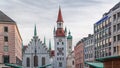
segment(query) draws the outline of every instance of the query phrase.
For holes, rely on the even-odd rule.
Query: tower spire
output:
[[[55,26],[54,28],[54,33],[55,31]]]
[[[67,27],[65,27],[65,32],[67,32]]]
[[[69,31],[69,35],[71,35],[70,29]]]
[[[59,10],[58,15],[57,22],[63,22],[62,14],[60,6],[59,5]]]
[[[69,31],[67,39],[72,39],[72,36],[70,30]]]
[[[49,51],[51,51],[51,40],[49,40]]]
[[[46,46],[46,39],[44,35],[44,43]]]
[[[37,36],[37,32],[36,25],[35,23],[34,34],[34,36]]]

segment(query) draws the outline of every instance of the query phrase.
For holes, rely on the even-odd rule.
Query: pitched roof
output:
[[[0,22],[14,22],[15,23],[13,20],[1,11],[0,12]]]
[[[120,6],[120,2],[118,2],[111,10],[113,11],[119,8]]]
[[[58,17],[57,22],[63,22],[62,13],[61,12],[61,8],[59,7]]]
[[[69,34],[67,38],[68,39],[72,39],[72,36],[70,31],[69,30]]]
[[[59,28],[58,30],[57,28],[56,35],[58,37],[64,37],[65,36],[65,32],[64,32],[63,28]]]

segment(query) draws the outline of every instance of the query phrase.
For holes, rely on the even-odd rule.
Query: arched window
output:
[[[45,57],[42,57],[42,66],[45,65]]]
[[[26,60],[27,67],[30,67],[30,58],[28,56]]]
[[[35,55],[34,58],[34,66],[37,67],[38,65],[38,56]]]

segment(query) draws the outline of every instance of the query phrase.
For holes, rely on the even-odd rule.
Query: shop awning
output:
[[[91,67],[100,68],[104,68],[104,67],[103,63],[99,62],[85,62],[85,64],[87,64],[91,66]]]
[[[13,64],[5,63],[6,66],[8,66],[16,68],[22,68],[22,66],[20,66]]]
[[[44,65],[40,67],[37,68],[43,68],[53,65],[51,64],[47,64],[49,65]]]
[[[96,58],[97,61],[103,61],[108,59],[119,58],[120,58],[120,56],[106,56],[108,57]]]

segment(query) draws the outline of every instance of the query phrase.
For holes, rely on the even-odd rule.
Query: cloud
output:
[[[64,26],[71,30],[74,40],[73,39],[73,44],[74,46],[77,42],[78,41],[89,34],[89,33],[93,33],[93,24],[99,20],[102,16],[102,14],[109,11],[109,9],[113,7],[119,0],[109,1],[111,0],[0,0],[0,6],[1,10],[9,16],[14,20],[17,22],[20,32],[24,42],[24,44],[28,44],[33,35],[34,26],[35,22],[37,25],[37,29],[39,37],[42,41],[44,39],[44,35],[46,36],[47,40],[52,39],[52,45],[53,43],[53,31],[55,25],[56,27],[56,22],[58,11],[59,5],[61,5],[64,22]],[[28,34],[27,36],[25,35]]]
[[[69,0],[71,1],[66,0],[62,0],[62,2],[64,5],[64,6],[72,8],[75,7],[73,8],[78,7],[80,8],[81,7],[87,7],[92,6],[97,4],[97,5],[101,3],[101,1],[89,0]]]

